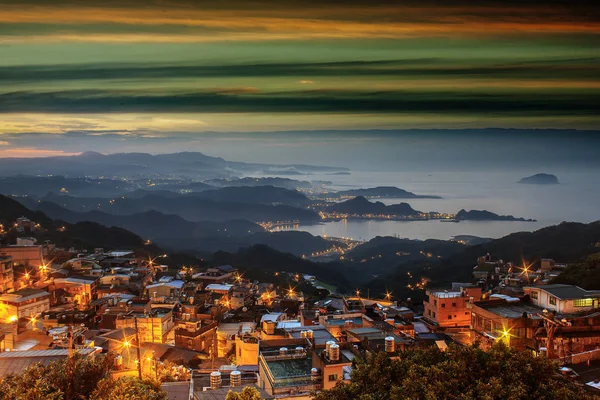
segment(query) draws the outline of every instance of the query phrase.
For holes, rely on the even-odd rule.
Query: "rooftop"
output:
[[[310,382],[311,376],[312,360],[309,358],[297,358],[295,359],[290,359],[270,361],[266,362],[272,375],[275,380],[285,380],[286,378],[307,377]],[[275,382],[275,386],[286,386],[289,384],[285,381],[281,382]]]
[[[600,297],[600,291],[588,291],[584,289],[574,285],[560,284],[550,284],[548,285],[543,285],[531,287],[526,287],[533,289],[540,289],[546,291],[555,297],[563,300],[574,299],[579,299],[592,296],[596,296]]]
[[[523,313],[527,313],[528,318],[539,319],[538,314],[542,313],[543,309],[528,303],[520,302],[508,302],[504,300],[500,300],[496,301],[475,302],[475,306],[476,306],[494,313],[502,317],[509,318],[519,318],[523,316]]]
[[[46,365],[53,361],[54,361],[68,357],[68,349],[59,349],[57,350],[46,350],[18,351],[4,352],[0,353],[0,377],[15,374],[19,374],[32,365],[39,363]],[[77,353],[87,356],[96,351],[96,349],[86,348],[87,349],[76,350]]]
[[[206,286],[205,289],[211,291],[229,291],[233,286],[234,285],[226,284],[210,284]]]
[[[24,288],[9,294],[4,294],[0,296],[0,300],[4,301],[13,302],[21,302],[29,300],[36,298],[50,295],[49,293],[43,290],[30,288]]]
[[[290,329],[286,329],[287,334],[293,338],[298,339],[302,338],[301,332],[309,330],[309,329],[313,331],[313,339],[316,346],[325,345],[327,341],[333,340],[337,341],[331,333],[322,326],[307,326],[303,327],[294,328]]]
[[[353,326],[354,325],[361,325],[363,324],[363,320],[362,316],[355,317],[341,318],[334,318],[339,316],[327,316],[324,320],[327,325],[345,325],[346,321],[352,321]]]

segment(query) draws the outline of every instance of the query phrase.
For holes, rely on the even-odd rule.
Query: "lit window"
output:
[[[552,296],[550,296],[549,301],[550,304],[552,305],[556,305],[556,298]]]
[[[533,291],[532,293],[531,291],[531,298],[534,299],[538,299],[538,293],[537,291]]]
[[[575,299],[574,302],[574,306],[577,307],[589,307],[593,306],[593,299],[591,298],[587,298],[585,299]]]
[[[336,374],[330,374],[328,378],[330,382],[335,381],[337,381],[338,375]]]

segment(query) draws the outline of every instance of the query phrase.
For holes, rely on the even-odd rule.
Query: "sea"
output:
[[[587,223],[600,220],[600,171],[588,169],[562,171],[556,174],[561,184],[556,185],[537,185],[516,183],[519,179],[542,171],[521,170],[499,171],[439,172],[353,171],[349,175],[331,174],[317,174],[289,176],[294,179],[312,181],[329,181],[326,190],[340,190],[381,186],[395,186],[420,195],[438,195],[442,199],[394,199],[390,198],[373,200],[389,204],[407,202],[416,210],[455,213],[461,209],[472,210],[487,210],[498,214],[533,219],[537,222],[495,221],[463,221],[459,223],[442,222],[438,220],[422,221],[383,221],[349,220],[297,226],[291,229],[304,230],[314,235],[332,237],[345,237],[366,241],[378,236],[393,236],[420,240],[431,239],[447,240],[459,235],[470,235],[488,238],[499,238],[515,232],[533,231],[565,221]]]

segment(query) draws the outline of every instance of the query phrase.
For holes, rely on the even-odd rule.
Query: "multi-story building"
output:
[[[538,351],[535,335],[542,321],[543,309],[520,299],[501,295],[492,295],[491,300],[476,301],[467,305],[471,316],[471,331],[473,341],[480,341],[484,348],[498,341],[502,340],[508,345],[521,350],[529,349]]]
[[[313,371],[312,348],[309,339],[277,339],[275,340],[264,340],[259,342],[259,373],[260,379],[259,386],[272,396],[296,395],[308,394],[323,388],[323,374],[317,370]]]
[[[148,342],[165,343],[169,340],[169,336],[173,333],[174,324],[172,310],[168,309],[154,308],[150,312],[144,313],[133,311],[118,316],[115,321],[116,328],[120,329],[128,327],[136,329],[136,324],[141,343]]]
[[[208,353],[216,354],[217,348],[216,331],[218,326],[218,322],[213,320],[182,320],[184,321],[179,321],[175,330],[175,345],[184,348],[195,351],[200,351]]]
[[[74,299],[80,307],[86,307],[90,302],[96,298],[98,278],[92,277],[76,276],[72,276],[67,278],[55,278],[54,283],[55,289],[62,289]]]
[[[205,272],[198,273],[193,275],[193,279],[206,285],[213,284],[219,284],[224,283],[233,279],[237,270],[233,267],[229,265],[225,265],[214,268],[210,268]]]
[[[434,328],[463,327],[469,327],[471,320],[471,316],[467,306],[468,301],[475,301],[480,299],[482,294],[481,288],[477,287],[465,287],[460,290],[451,291],[447,290],[427,290],[424,302],[424,318],[422,320]]]
[[[50,293],[43,290],[29,288],[25,288],[11,293],[6,293],[0,296],[0,319],[9,320],[16,318],[34,317],[50,309]]]
[[[14,265],[20,265],[31,268],[38,268],[44,264],[42,253],[42,246],[35,245],[29,246],[9,245],[0,247],[0,252],[7,256],[11,256]]]
[[[599,307],[600,291],[588,291],[574,285],[556,284],[548,284],[550,285],[530,286],[524,288],[525,294],[529,296],[531,302],[537,306],[545,309],[559,313],[574,313],[594,309]]]
[[[0,294],[8,291],[14,289],[14,274],[12,256],[0,254]]]
[[[330,333],[332,335],[339,340],[345,339],[346,333],[348,330],[365,327],[373,327],[373,320],[362,313],[350,313],[348,314],[343,314],[319,316],[319,324],[325,327]]]

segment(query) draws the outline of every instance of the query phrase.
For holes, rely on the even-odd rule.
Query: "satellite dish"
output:
[[[248,310],[248,308],[247,307],[243,307],[242,310],[243,312],[247,312]]]

